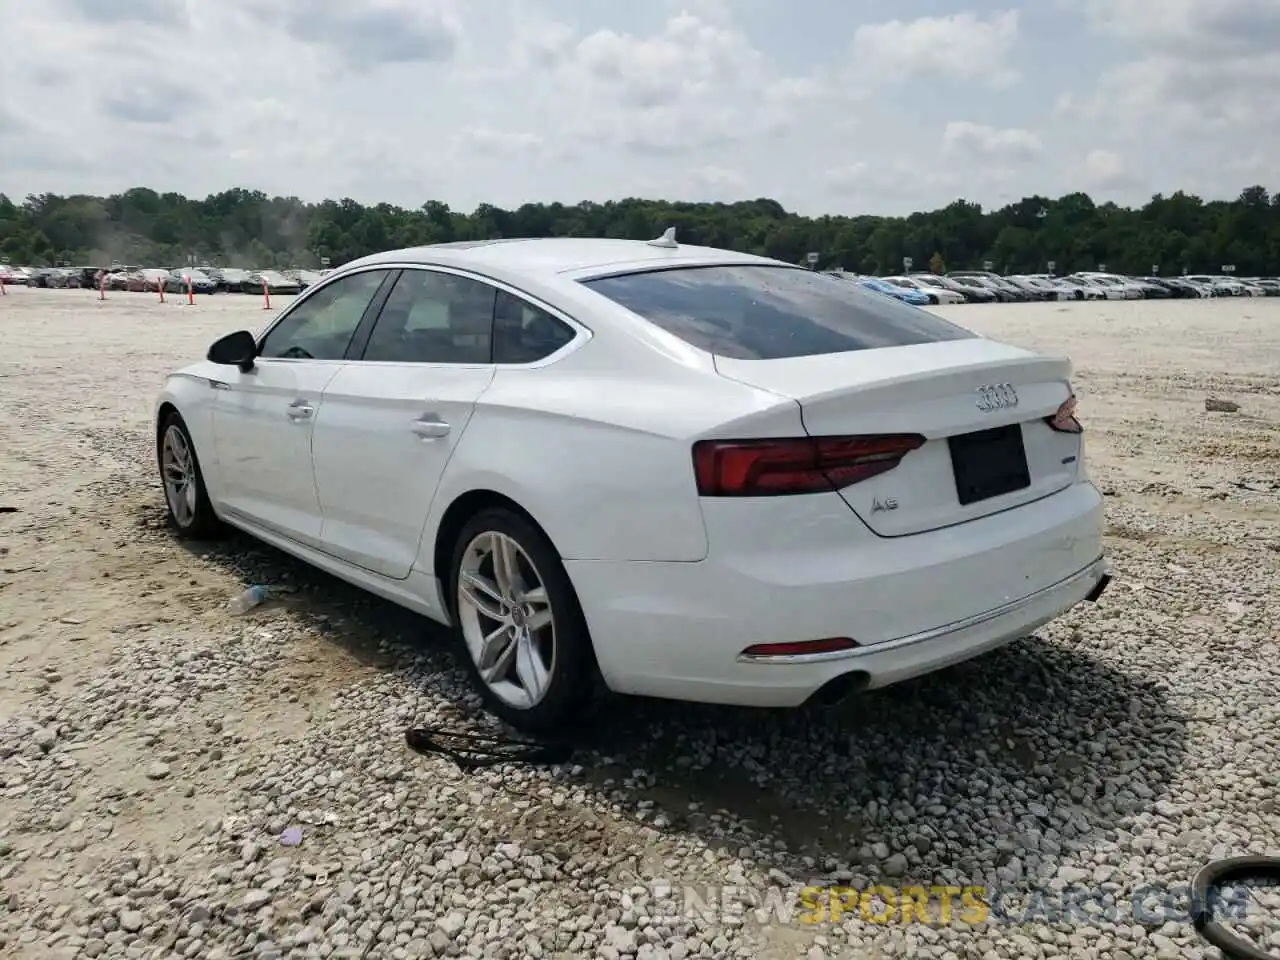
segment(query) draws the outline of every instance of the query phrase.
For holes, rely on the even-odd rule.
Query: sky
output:
[[[855,0],[391,0],[4,0],[0,29],[0,191],[15,199],[42,192],[108,194],[139,185],[196,196],[239,186],[310,200],[342,197],[412,206],[436,199],[468,212],[478,204],[653,198],[720,201],[770,197],[803,214],[899,214],[938,208],[960,197],[994,207],[1032,194],[1055,196],[1077,190],[1128,205],[1180,189],[1226,199],[1252,183],[1280,189],[1280,0],[899,0],[893,4]]]

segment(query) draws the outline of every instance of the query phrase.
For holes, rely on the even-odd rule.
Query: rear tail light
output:
[[[835,491],[895,468],[904,456],[926,443],[923,436],[912,434],[841,437],[749,440],[704,440],[694,444],[693,457],[698,493],[705,497],[758,497]]]
[[[1083,427],[1075,415],[1077,403],[1074,393],[1060,406],[1055,414],[1045,419],[1050,428],[1058,432],[1074,434],[1079,434],[1083,432]]]

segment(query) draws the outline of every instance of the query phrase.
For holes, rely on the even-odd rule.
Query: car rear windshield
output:
[[[709,353],[735,359],[776,359],[973,338],[974,333],[885,295],[864,289],[852,281],[800,268],[744,265],[673,268],[584,280],[583,284],[682,340]]]

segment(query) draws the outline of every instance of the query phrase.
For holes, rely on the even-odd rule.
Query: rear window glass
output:
[[[678,268],[585,280],[583,284],[697,348],[720,356],[739,359],[775,359],[973,338],[974,333],[888,296],[861,288],[852,281],[798,268],[751,265]]]

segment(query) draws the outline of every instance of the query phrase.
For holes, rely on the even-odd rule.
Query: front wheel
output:
[[[593,658],[589,633],[575,592],[559,556],[549,539],[527,518],[507,508],[491,508],[476,515],[463,528],[453,551],[450,582],[451,607],[465,648],[468,671],[489,709],[514,727],[528,731],[548,731],[564,726],[581,710],[590,696]]]
[[[176,411],[168,414],[161,426],[157,451],[162,484],[164,489],[169,522],[181,538],[206,539],[218,535],[223,528],[213,509],[206,490],[201,469],[190,434],[181,416]]]

